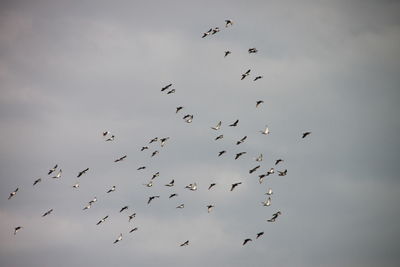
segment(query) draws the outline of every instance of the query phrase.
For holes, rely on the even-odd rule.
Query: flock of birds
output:
[[[140,151],[150,150],[151,144],[159,142],[161,147],[165,146],[170,137],[154,137],[145,145],[140,148]],[[258,174],[258,180],[261,185],[265,177],[275,174],[275,168],[285,160],[280,158],[275,161],[274,166],[264,173]],[[48,176],[54,179],[60,179],[62,176],[62,170],[57,164],[46,172]],[[261,204],[261,206],[271,207],[273,190],[270,187],[265,194],[267,197]],[[111,142],[115,140],[115,135],[109,131],[105,131],[101,134],[105,142]],[[161,92],[168,94],[175,94],[177,89],[171,88],[174,84],[170,83],[161,88]],[[202,39],[216,34],[221,31],[219,27],[214,27],[203,33]],[[149,181],[143,185],[148,188],[152,187],[155,180],[161,174],[159,172],[154,173]],[[272,214],[270,218],[265,221],[269,222],[275,222],[282,213],[279,210]],[[184,187],[192,192],[198,190],[197,182],[193,182]],[[194,118],[194,114],[186,114],[181,118],[187,123],[192,123]],[[88,210],[97,202],[96,196],[83,207],[83,210]],[[223,121],[219,121],[216,125],[210,127],[213,131],[218,131],[222,129]],[[153,195],[148,197],[146,205],[150,205],[152,201],[160,198],[160,195]],[[229,191],[234,191],[242,182],[241,181],[229,185]],[[250,75],[252,69],[249,69],[241,75],[240,80],[243,80]],[[259,131],[263,135],[268,135],[271,133],[267,125],[265,128]],[[242,151],[234,155],[234,160],[237,160],[248,152]],[[19,189],[18,187],[8,195],[9,200],[16,196]],[[87,173],[90,168],[86,168],[78,172],[77,177],[78,178]],[[205,206],[209,214],[215,208],[215,204],[209,204]],[[103,223],[109,218],[109,214],[97,221],[96,226]],[[234,25],[232,20],[227,19],[225,22],[225,29]],[[255,172],[262,166],[259,164],[249,170],[249,175]],[[40,216],[45,217],[51,215],[53,211],[52,207]],[[244,136],[235,143],[238,146],[247,140],[247,136]],[[121,232],[114,241],[114,245],[119,242],[124,238]],[[281,171],[277,171],[278,176],[287,176],[287,168]],[[124,155],[114,160],[115,163],[125,160],[128,155]],[[175,187],[175,181],[173,178],[169,183],[165,184],[166,187]],[[112,185],[106,192],[108,194],[112,193],[116,190],[116,186]],[[254,54],[259,51],[255,48],[248,48],[248,54]],[[238,119],[233,122],[228,124],[228,127],[236,127],[239,123]],[[20,225],[14,228],[14,236],[24,227]],[[258,163],[264,160],[262,152],[255,160]],[[179,244],[180,247],[189,246],[189,239]],[[176,114],[180,113],[184,108],[183,106],[177,106],[175,112]],[[156,156],[160,151],[156,149],[150,153],[150,157]],[[136,213],[133,213],[127,217],[129,222],[136,217]],[[255,234],[255,239],[260,238],[265,233],[262,231]],[[36,186],[43,180],[40,178],[33,181],[33,186]],[[257,108],[265,102],[257,99],[255,107]],[[312,133],[308,131],[301,134],[301,138],[305,138]],[[242,244],[243,246],[252,241],[252,238],[246,238]],[[227,153],[226,149],[218,152],[219,158]],[[217,141],[224,138],[224,134],[220,134],[213,140]],[[126,211],[130,208],[126,205],[119,210],[119,213]],[[218,184],[212,183],[208,186],[207,190],[211,190]],[[224,58],[233,53],[228,50],[224,52]],[[178,197],[178,193],[171,193],[168,198]],[[183,203],[175,207],[182,210],[186,205]],[[130,233],[137,231],[139,227],[135,227],[129,230]],[[255,76],[254,81],[260,80],[264,76]],[[140,171],[146,169],[146,166],[141,166],[136,170]],[[71,187],[79,189],[79,181]]]

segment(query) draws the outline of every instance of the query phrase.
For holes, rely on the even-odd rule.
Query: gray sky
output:
[[[400,256],[398,155],[400,60],[400,2],[394,1],[237,1],[0,1],[0,266],[160,266],[263,266],[399,266]],[[278,157],[286,160],[275,168],[289,171],[286,177],[270,176],[260,186],[257,176],[271,168]],[[142,153],[139,149],[155,136],[171,138],[162,149],[158,142]],[[62,179],[50,179],[46,172],[56,164],[63,169]],[[270,186],[274,191],[271,207],[263,207],[264,194]],[[265,156],[257,173],[249,175],[248,170],[259,164],[253,160],[262,152]],[[115,142],[104,142],[101,134],[106,129],[116,135]],[[218,34],[202,39],[202,33],[215,26],[222,28]],[[169,96],[159,90],[169,82],[177,92]],[[143,186],[158,170],[160,174],[150,189]],[[267,223],[267,219],[279,209],[282,213],[275,223]],[[95,195],[98,200],[87,212],[81,210]],[[199,189],[194,192],[184,189],[186,185],[197,181]],[[194,114],[193,123],[187,124],[181,119],[184,114]],[[216,132],[209,128],[222,120],[222,129]],[[269,125],[272,134],[265,136],[258,132]],[[235,191],[229,192],[230,183],[243,182]],[[233,27],[224,28],[224,19],[234,20]],[[145,204],[150,195],[161,195],[149,205]],[[109,219],[98,227],[94,224],[107,214]],[[205,205],[215,203],[215,209],[208,215]],[[260,52],[251,55],[246,52],[249,47],[256,47]],[[89,171],[77,180],[76,173],[88,167]],[[241,82],[240,76],[249,68],[251,75]],[[301,132],[312,130],[311,136],[301,140]],[[17,186],[20,190],[11,200],[6,199]],[[19,225],[25,227],[14,237],[13,228]],[[232,159],[239,151],[247,151],[239,160]],[[123,232],[123,240],[116,245],[111,243]],[[164,187],[171,179],[175,179],[175,188]],[[249,136],[242,145],[234,143],[245,135]],[[211,181],[218,183],[214,190],[206,190]],[[236,118],[240,120],[237,128],[228,127]],[[129,205],[129,211],[120,215],[119,208]],[[128,215],[137,212],[136,218],[128,224]],[[256,110],[255,102],[260,99],[266,102]],[[175,114],[175,106],[185,106],[180,114]],[[51,208],[55,211],[43,219],[42,214]],[[182,248],[178,245],[188,239],[191,245]],[[116,163],[112,161],[126,154],[126,160]],[[32,182],[40,177],[43,181],[33,188]],[[242,242],[246,237],[254,240],[243,247]],[[118,189],[112,193],[105,193],[113,184]],[[218,134],[224,134],[224,140],[213,141]],[[227,150],[226,156],[216,157],[220,150]],[[256,241],[255,234],[261,231],[266,233]],[[167,199],[172,192],[180,194],[177,198]],[[156,149],[161,152],[153,158],[149,155]],[[224,58],[224,50],[231,50],[232,54]],[[263,79],[253,82],[256,75],[263,75]],[[142,165],[148,166],[146,170],[136,171]],[[184,202],[184,210],[174,208]],[[80,189],[71,188],[78,180]],[[127,234],[135,226],[139,231]]]

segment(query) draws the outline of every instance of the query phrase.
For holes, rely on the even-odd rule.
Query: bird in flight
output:
[[[53,209],[51,209],[47,211],[41,216],[44,217],[51,214],[53,211]]]
[[[241,153],[237,153],[235,157],[235,161],[236,160],[241,156],[247,153],[248,152],[239,152]]]
[[[273,193],[272,189],[270,187],[265,194],[271,196]]]
[[[214,139],[217,140],[222,139],[224,137],[222,134],[218,136]]]
[[[217,184],[215,183],[211,183],[209,187],[208,186],[208,190],[209,190]]]
[[[154,198],[158,198],[161,196],[150,196],[148,200],[147,204],[150,204],[152,200],[156,199]]]
[[[130,215],[129,214],[128,221],[129,223],[134,217],[135,219],[136,214],[137,213],[134,213]]]
[[[138,230],[138,227],[136,227],[132,229],[128,232],[131,233]]]
[[[177,113],[184,108],[183,106],[180,106],[176,107],[176,113]]]
[[[261,202],[263,206],[270,206],[271,204],[271,197],[267,197],[269,198],[267,199],[263,202]]]
[[[233,191],[238,185],[242,184],[242,182],[238,182],[233,184],[232,183],[230,191]]]
[[[257,170],[259,167],[260,169],[260,165],[258,165],[253,168],[249,170],[249,174],[251,174]]]
[[[98,225],[99,225],[105,221],[109,216],[108,215],[104,217],[95,224]]]
[[[228,27],[233,25],[233,21],[229,19],[228,19],[226,20],[225,21],[225,27]]]
[[[53,168],[48,171],[48,175],[49,175],[54,172],[57,168],[58,166],[58,164],[56,164]]]
[[[275,171],[274,168],[270,168],[270,170],[268,170],[266,175],[268,176],[274,174]]]
[[[191,184],[190,184],[185,187],[186,188],[192,191],[196,191],[197,189],[197,184],[195,183]]]
[[[175,193],[172,194],[168,197],[171,198],[179,195]]]
[[[284,161],[284,160],[279,158],[279,160],[278,158],[275,162],[275,165],[279,164],[279,163]]]
[[[161,173],[157,171],[157,172],[153,174],[151,180],[153,180],[159,176],[160,174]]]
[[[264,103],[264,101],[263,100],[259,100],[257,101],[256,102],[256,108],[260,105]]]
[[[156,150],[152,152],[151,157],[153,157],[159,153],[159,152],[160,151]]]
[[[256,81],[264,77],[260,75],[261,76],[256,76],[254,79],[254,81]]]
[[[250,73],[251,69],[249,69],[244,73],[242,75],[241,80],[245,79]]]
[[[166,184],[165,186],[171,187],[174,186],[174,179],[172,179],[170,183]]]
[[[257,239],[263,235],[264,235],[264,232],[259,232],[258,234],[257,232],[256,239]]]
[[[158,141],[158,137],[156,137],[152,139],[149,141],[149,145],[150,144],[154,142],[157,142]]]
[[[255,48],[249,48],[248,51],[249,54],[256,53],[259,51]]]
[[[146,166],[142,166],[137,169],[138,170],[142,170],[146,169]]]
[[[275,221],[280,214],[281,216],[281,212],[279,211],[275,213],[274,213],[271,218],[266,221],[271,222],[275,222]]]
[[[122,233],[120,233],[120,234],[116,240],[115,239],[114,244],[122,240]]]
[[[116,186],[115,185],[111,187],[107,192],[108,193],[114,192],[116,190]]]
[[[214,207],[214,205],[210,204],[211,205],[207,205],[207,212],[210,213]]]
[[[247,138],[247,136],[244,136],[243,138],[236,142],[236,145],[238,145],[244,142]]]
[[[180,204],[180,205],[175,208],[181,209],[184,208],[184,204]]]
[[[231,127],[236,127],[239,121],[238,118],[236,121],[229,125]]]
[[[153,183],[152,179],[151,181],[150,179],[149,183],[145,184],[142,185],[145,185],[147,187],[152,187]]]
[[[143,146],[141,149],[141,151],[143,151],[147,149],[149,149],[149,147],[147,146]]]
[[[214,130],[219,130],[221,128],[222,122],[223,121],[219,121],[216,126],[210,128]]]
[[[171,84],[173,83],[171,83],[167,85],[163,87],[162,87],[161,91],[165,91],[166,90],[173,85]]]
[[[54,176],[51,178],[53,178],[57,179],[61,177],[62,171],[62,169],[60,169],[58,173]]]
[[[16,235],[18,231],[22,229],[24,227],[20,226],[18,226],[14,228],[14,235]]]
[[[125,206],[121,208],[119,212],[122,213],[120,212],[124,212],[123,211],[128,209],[128,206]]]
[[[203,33],[203,34],[202,38],[204,38],[211,34],[213,31],[213,30],[211,27],[207,32]]]
[[[161,145],[162,148],[164,146],[166,142],[170,137],[164,137],[166,138],[162,138],[160,139]]]
[[[215,27],[212,31],[212,35],[213,35],[219,32],[220,31],[219,27]]]
[[[79,172],[77,176],[78,178],[84,174],[90,169],[88,168],[87,168],[84,170]]]
[[[80,187],[78,186],[80,186],[78,182],[76,183],[75,183],[72,187],[76,189]]]
[[[88,202],[91,206],[93,204],[97,201],[97,197],[96,196],[93,198],[94,199]]]
[[[246,239],[245,239],[242,245],[244,246],[245,244],[253,240],[249,238],[248,238]]]
[[[283,170],[285,171],[278,171],[278,176],[286,176],[287,174],[287,169]]]
[[[255,159],[257,162],[261,162],[263,159],[263,154],[262,153]]]
[[[191,123],[193,121],[193,117],[195,116],[191,115],[188,114],[184,116],[183,119],[184,119],[186,123]]]
[[[114,162],[118,162],[123,160],[128,156],[126,155],[123,156],[115,160],[114,161]]]
[[[268,176],[266,174],[262,174],[258,176],[259,178],[259,183],[261,184],[266,176]]]
[[[219,157],[225,153],[227,152],[224,150],[222,152],[221,150],[218,154]]]
[[[175,89],[171,89],[171,90],[166,93],[169,94],[175,93],[176,90]]]
[[[38,179],[37,179],[34,181],[33,186],[34,186],[43,180],[40,178]]]
[[[104,141],[114,141],[115,137],[114,135],[110,135],[112,136],[108,138]]]
[[[231,51],[228,50],[224,52],[224,57],[227,57],[230,53],[231,55]]]
[[[305,132],[302,134],[302,138],[304,138],[311,134],[311,132]]]
[[[267,125],[265,128],[265,129],[260,131],[262,134],[267,135],[271,132],[270,131]]]
[[[184,243],[180,244],[180,247],[187,246],[189,245],[189,240],[185,241]]]
[[[10,199],[15,196],[19,189],[20,188],[16,188],[13,192],[11,192],[8,198],[9,199]]]

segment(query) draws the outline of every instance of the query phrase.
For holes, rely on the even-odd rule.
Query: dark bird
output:
[[[53,178],[57,179],[61,177],[62,171],[62,169],[60,169],[58,173],[54,176],[51,178]]]
[[[207,32],[203,33],[203,34],[202,38],[204,38],[211,34],[213,30],[211,27]]]
[[[157,172],[153,174],[151,180],[155,179],[156,178],[160,175],[160,172]]]
[[[134,213],[130,215],[129,214],[128,221],[129,223],[134,217],[135,219],[136,214],[137,213]]]
[[[245,239],[242,245],[244,246],[244,245],[250,241],[252,241],[252,239],[248,238],[246,239]]]
[[[259,167],[260,169],[260,165],[258,165],[250,170],[249,171],[250,175],[251,174],[257,170]]]
[[[232,183],[230,191],[233,191],[235,188],[236,187],[241,184],[242,184],[242,182],[238,182],[233,184]]]
[[[179,195],[175,193],[172,194],[168,197],[171,198]]]
[[[182,107],[184,106],[179,106],[177,107],[176,108],[176,113],[177,113],[184,108]]]
[[[219,32],[220,31],[219,27],[215,27],[212,31],[212,35],[213,35]]]
[[[193,117],[195,116],[191,115],[188,114],[184,116],[183,119],[184,119],[186,123],[191,123],[193,121]]]
[[[165,185],[166,186],[170,187],[174,186],[174,178],[171,182]]]
[[[231,51],[227,50],[229,51],[225,51],[224,53],[224,57],[227,57],[230,53],[231,55]]]
[[[22,226],[18,226],[14,228],[14,235],[16,235],[19,230],[23,228]]]
[[[258,176],[259,178],[259,183],[261,184],[266,176],[268,175],[266,174],[262,174]]]
[[[264,77],[262,76],[256,76],[254,79],[254,81],[256,81]]]
[[[158,141],[158,137],[156,137],[152,139],[149,141],[149,145],[150,144],[154,142],[157,142]]]
[[[118,162],[123,160],[128,156],[126,155],[123,156],[115,160],[114,161],[114,162]]]
[[[241,153],[237,153],[235,157],[235,161],[236,160],[241,156],[247,153],[248,152],[239,152]]]
[[[207,205],[207,212],[210,213],[215,206],[211,204],[209,205]]]
[[[214,130],[219,130],[222,124],[222,123],[223,122],[219,121],[216,126],[210,128]]]
[[[160,139],[161,145],[162,148],[164,146],[166,142],[170,137],[164,137],[166,138],[162,138]]]
[[[222,139],[224,137],[222,134],[218,136],[214,139],[217,140]]]
[[[147,146],[143,146],[141,149],[141,151],[143,151],[147,149],[149,149],[149,147]]]
[[[215,183],[211,183],[209,187],[208,186],[208,190],[209,190],[217,184]]]
[[[113,187],[112,185],[112,189],[111,187],[107,192],[108,193],[114,192],[116,188],[115,184]]]
[[[171,90],[166,93],[169,94],[175,93],[176,90],[175,89],[171,89]]]
[[[156,199],[154,198],[158,198],[161,196],[150,196],[148,200],[147,204],[150,204],[152,200]]]
[[[151,157],[153,157],[159,153],[159,152],[160,151],[156,150],[152,152]]]
[[[180,205],[175,208],[177,208],[181,209],[184,208],[184,204],[180,204]]]
[[[258,233],[257,234],[256,239],[257,239],[263,235],[264,235],[264,232],[260,232]]]
[[[247,138],[247,136],[244,136],[243,138],[236,142],[236,145],[238,145],[244,142]]]
[[[266,220],[269,222],[275,222],[276,218],[280,215],[281,215],[281,212],[280,211],[276,212],[276,213],[272,215],[271,219]]]
[[[263,100],[259,100],[257,101],[256,102],[256,108],[261,104],[265,103],[264,102]]]
[[[228,27],[233,25],[233,21],[229,19],[228,19],[226,20],[225,21],[225,27]]]
[[[105,141],[114,141],[115,137],[113,134],[112,136],[106,139]]]
[[[282,159],[278,159],[275,161],[275,165],[280,164],[278,163],[285,161]]]
[[[311,132],[305,132],[302,134],[302,138],[304,138],[311,134]]]
[[[162,87],[161,91],[165,91],[166,90],[173,85],[171,84],[173,83],[171,83],[167,85],[163,87]]]
[[[128,206],[125,206],[121,208],[119,212],[122,213],[120,212],[124,212],[123,211],[128,209]]]
[[[97,222],[96,225],[98,225],[104,222],[109,216],[108,215],[106,216]]]
[[[249,48],[248,51],[249,54],[253,53],[257,53],[259,51],[255,48]]]
[[[146,169],[146,166],[142,166],[137,169],[138,170],[142,170]]]
[[[42,179],[40,178],[38,179],[36,179],[33,184],[33,186],[34,186],[40,182],[41,182]]]
[[[184,243],[180,244],[180,247],[187,246],[189,245],[189,240],[185,241]]]
[[[283,170],[285,171],[278,171],[278,176],[286,176],[287,174],[287,169]]]
[[[120,233],[120,234],[116,240],[115,239],[114,244],[122,240],[122,233]]]
[[[274,174],[275,172],[274,168],[270,168],[270,170],[268,170],[266,175],[268,176]]]
[[[11,192],[8,198],[9,199],[10,199],[14,196],[15,196],[19,189],[20,188],[16,188],[13,192]]]
[[[111,133],[109,131],[104,131],[102,134],[104,138],[106,136]]]
[[[89,169],[90,168],[86,168],[85,170],[79,172],[77,176],[78,178],[82,175],[86,173]]]
[[[41,216],[44,217],[51,214],[53,211],[53,209],[51,209],[47,211]]]
[[[138,227],[136,227],[132,229],[128,232],[131,233],[138,230]]]
[[[235,122],[229,125],[231,127],[236,127],[239,121],[238,118]]]
[[[93,198],[94,199],[88,202],[91,206],[93,204],[97,201],[97,197],[96,196]]]
[[[250,73],[251,69],[249,69],[244,73],[242,75],[241,80],[245,79]]]
[[[49,175],[54,172],[57,168],[58,166],[58,164],[56,164],[53,168],[48,171],[48,175]]]
[[[224,150],[222,151],[220,151],[218,155],[219,156],[223,155],[223,154],[227,152]]]

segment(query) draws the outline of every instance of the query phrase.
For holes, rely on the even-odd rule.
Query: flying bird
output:
[[[123,211],[128,209],[128,206],[125,206],[121,208],[119,212],[122,213],[120,212],[124,212]]]
[[[72,186],[72,187],[76,189],[80,187],[78,186],[80,186],[78,182],[77,183]]]
[[[219,152],[218,151],[218,156],[220,156],[224,154],[225,153],[227,152],[224,150]]]
[[[259,100],[257,101],[256,102],[256,108],[260,105],[264,103],[264,101],[263,100]]]
[[[242,245],[244,246],[244,245],[250,241],[252,241],[252,239],[248,238],[246,239],[245,239]]]
[[[169,94],[175,93],[176,90],[175,89],[171,89],[171,90],[166,93]]]
[[[209,190],[217,184],[215,183],[211,183],[209,187],[208,186],[208,190]]]
[[[184,204],[180,204],[180,205],[175,208],[181,209],[184,208]]]
[[[160,172],[157,172],[153,174],[151,180],[155,179],[156,178],[160,175]]]
[[[40,178],[38,179],[37,179],[34,181],[33,186],[34,186],[43,180]]]
[[[96,225],[98,225],[104,222],[109,216],[108,215],[106,216],[97,222]]]
[[[147,146],[143,146],[141,149],[141,151],[143,151],[147,149],[149,149],[149,147]]]
[[[171,84],[173,83],[171,83],[167,85],[163,87],[162,87],[161,91],[165,91],[166,90],[173,85]]]
[[[261,162],[263,159],[263,154],[261,154],[255,159],[257,162]]]
[[[138,230],[138,227],[136,227],[132,229],[128,232],[131,233]]]
[[[219,32],[220,31],[219,27],[215,27],[212,31],[212,35],[213,35]]]
[[[149,141],[149,145],[150,144],[154,142],[157,142],[158,141],[158,137],[156,137],[152,139]]]
[[[18,226],[14,228],[14,235],[16,235],[19,230],[23,228],[22,226]]]
[[[230,53],[231,55],[231,51],[228,50],[224,52],[224,57],[227,57]]]
[[[265,129],[260,131],[262,134],[267,135],[271,132],[270,131],[267,125],[265,128]]]
[[[278,163],[285,161],[282,159],[278,159],[275,161],[275,165],[280,164]]]
[[[153,183],[152,179],[151,181],[150,179],[149,183],[145,184],[142,185],[145,185],[147,187],[152,187]]]
[[[189,245],[189,240],[185,241],[184,243],[180,244],[180,247],[187,246]]]
[[[142,170],[146,169],[146,166],[142,166],[137,169],[138,170]]]
[[[235,122],[229,125],[231,127],[236,127],[239,121],[238,118]]]
[[[273,193],[272,189],[270,187],[265,194],[271,196]]]
[[[193,120],[193,115],[188,114],[184,116],[183,119],[184,119],[186,123],[191,123]]]
[[[218,136],[214,139],[217,140],[222,139],[224,137],[222,134]]]
[[[160,139],[161,145],[162,148],[164,146],[166,142],[170,137],[164,137],[166,138],[162,138]]]
[[[269,222],[275,222],[276,218],[280,215],[281,215],[281,212],[279,211],[275,213],[274,213],[271,218],[271,219],[266,220]]]
[[[219,121],[216,126],[210,128],[214,130],[219,130],[221,127],[222,123],[223,122]]]
[[[47,211],[41,216],[44,217],[51,214],[53,211],[53,209],[51,209]]]
[[[226,20],[225,21],[225,27],[228,27],[233,25],[233,21],[229,19],[228,19]]]
[[[170,183],[166,184],[165,186],[171,187],[174,186],[174,179],[172,179]]]
[[[110,134],[110,132],[109,131],[105,131],[102,133],[103,137],[104,137]]]
[[[211,27],[207,32],[203,33],[203,34],[202,38],[204,38],[211,34],[213,30]]]
[[[180,106],[176,107],[176,113],[177,113],[184,108],[183,106]]]
[[[106,139],[105,141],[114,141],[115,137],[113,134],[112,136]]]
[[[82,175],[86,173],[89,169],[90,168],[86,168],[85,170],[79,172],[77,176],[78,178]]]
[[[158,198],[161,196],[150,196],[148,200],[147,204],[150,204],[152,200],[156,199],[154,198]]]
[[[171,198],[179,195],[175,193],[172,194],[168,197]]]
[[[274,168],[270,168],[270,170],[268,170],[266,175],[268,176],[274,174],[275,172]]]
[[[207,205],[207,212],[210,213],[214,207],[214,205],[210,204],[211,205]]]
[[[242,75],[241,80],[245,79],[250,73],[251,69],[249,69],[244,73]]]
[[[120,233],[120,234],[116,240],[115,239],[114,244],[122,240],[122,233]]]
[[[115,185],[111,187],[107,192],[108,193],[114,192],[116,190],[116,186]]]
[[[58,173],[54,176],[51,178],[53,178],[57,179],[61,177],[62,171],[62,169],[60,169]]]
[[[114,161],[114,162],[118,162],[123,160],[128,156],[126,155],[123,156],[115,160]]]
[[[262,76],[256,76],[254,79],[254,81],[256,81],[264,77]]]
[[[242,182],[238,182],[233,184],[232,183],[230,191],[233,191],[238,185],[242,184]]]
[[[258,176],[259,178],[259,183],[261,184],[266,176],[268,176],[266,174],[262,174]]]
[[[48,171],[48,175],[49,175],[54,172],[57,168],[58,166],[58,164],[56,164],[53,168]]]
[[[259,232],[258,234],[257,232],[256,239],[257,239],[263,235],[264,235],[264,232]]]
[[[196,191],[197,189],[197,184],[195,183],[191,184],[190,184],[185,187],[186,188],[192,191]]]
[[[85,210],[92,208],[91,207],[91,203],[89,203],[82,209]]]
[[[267,197],[269,198],[267,199],[263,202],[260,202],[264,205],[262,206],[270,206],[271,204],[271,197]]]
[[[238,145],[244,142],[247,138],[247,136],[244,136],[243,138],[236,142],[236,145]]]
[[[302,134],[302,138],[304,138],[311,134],[311,132],[305,132]]]
[[[13,192],[11,192],[8,198],[9,199],[10,199],[14,196],[15,196],[19,189],[20,188],[16,188]]]
[[[152,152],[151,157],[153,157],[159,153],[159,152],[160,151],[156,150]]]
[[[93,198],[94,199],[88,202],[91,206],[93,204],[97,201],[97,197],[96,196]]]
[[[248,51],[249,54],[256,53],[259,51],[255,48],[249,48]]]
[[[285,171],[278,171],[278,176],[286,176],[287,174],[287,169],[283,170]]]
[[[134,213],[130,215],[129,214],[128,221],[129,223],[134,217],[135,219],[136,214],[137,213]]]
[[[235,161],[236,160],[241,156],[247,153],[248,152],[239,152],[241,153],[237,153],[235,157]]]
[[[257,165],[257,166],[249,170],[249,174],[251,174],[257,170],[259,167],[260,169],[260,165]]]

